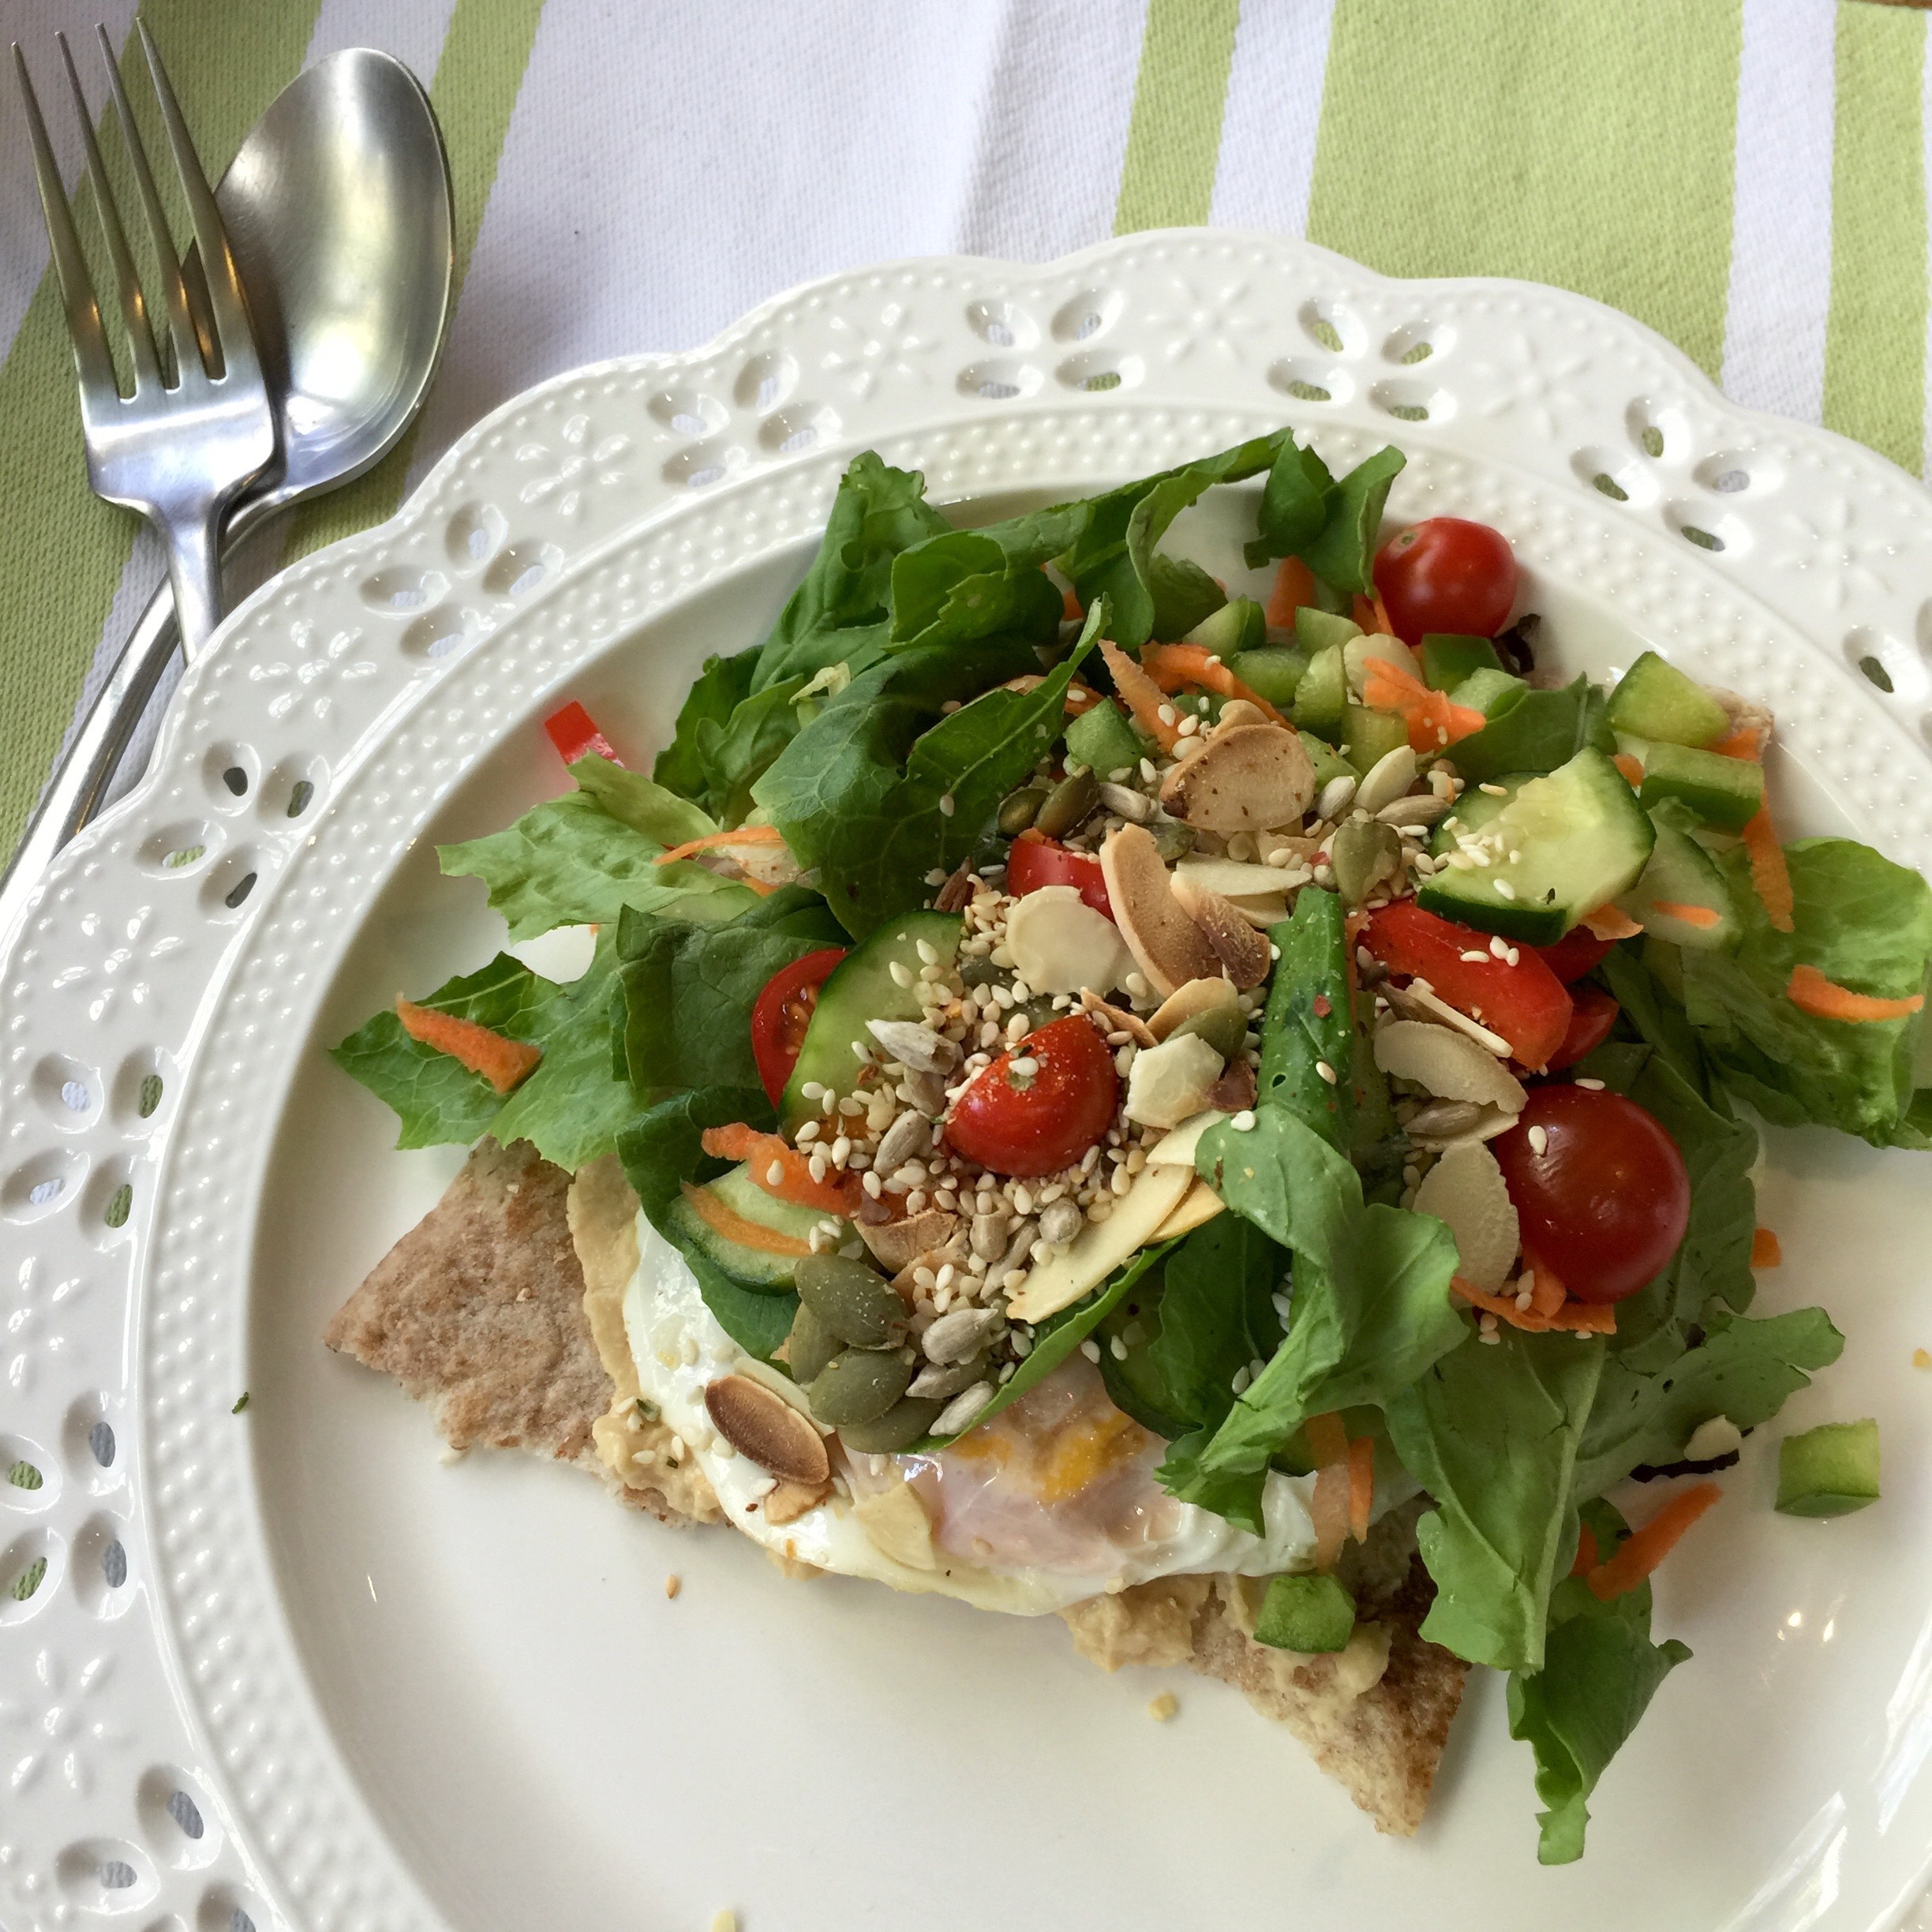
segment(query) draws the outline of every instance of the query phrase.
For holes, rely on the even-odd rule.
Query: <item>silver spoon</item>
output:
[[[419,409],[439,359],[452,305],[454,216],[447,161],[433,111],[420,84],[403,64],[380,51],[354,48],[324,58],[289,84],[249,132],[215,193],[249,304],[257,350],[278,416],[279,457],[239,501],[225,532],[227,550],[282,508],[353,480],[390,451]],[[55,854],[98,811],[129,739],[174,650],[173,601],[163,585],[146,610],[68,750],[0,884],[0,940],[10,932]],[[192,284],[199,264],[185,264]]]

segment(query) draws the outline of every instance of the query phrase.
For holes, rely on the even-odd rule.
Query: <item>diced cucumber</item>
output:
[[[1121,710],[1111,700],[1103,700],[1070,721],[1065,732],[1068,761],[1084,765],[1104,781],[1121,769],[1133,769],[1148,749]]]
[[[1657,837],[1650,857],[1636,884],[1618,900],[1619,908],[1643,926],[1648,936],[1697,950],[1728,951],[1735,948],[1741,930],[1730,889],[1714,860],[1673,818],[1661,810],[1650,814]]]
[[[1314,790],[1316,799],[1332,780],[1344,777],[1357,779],[1362,775],[1353,765],[1342,758],[1335,749],[1320,738],[1305,732],[1302,741],[1312,763]]]
[[[1604,717],[1605,702],[1601,691],[1582,676],[1558,691],[1522,687],[1500,691],[1485,708],[1485,726],[1451,746],[1447,754],[1463,777],[1474,783],[1515,771],[1553,772],[1585,746],[1612,753],[1616,739]]]
[[[1878,1499],[1880,1493],[1880,1438],[1877,1421],[1867,1418],[1853,1422],[1824,1425],[1780,1442],[1777,1509],[1782,1513],[1808,1517],[1833,1516],[1856,1511]]]
[[[1631,666],[1613,691],[1609,702],[1609,721],[1617,731],[1679,746],[1702,748],[1728,735],[1730,722],[1724,710],[1703,687],[1652,651],[1646,650]]]
[[[1345,643],[1349,638],[1361,635],[1360,627],[1346,616],[1306,605],[1297,607],[1295,616],[1297,640],[1301,647],[1311,656],[1331,646]]]
[[[1299,728],[1336,743],[1339,741],[1348,697],[1343,650],[1340,643],[1331,643],[1320,649],[1312,657],[1295,694],[1294,721]]]
[[[1348,762],[1363,777],[1385,754],[1409,743],[1406,723],[1395,713],[1377,711],[1351,703],[1346,709],[1342,742],[1348,747]]]
[[[1211,613],[1187,633],[1184,642],[1200,646],[1226,661],[1240,652],[1260,648],[1267,643],[1267,620],[1262,605],[1251,599],[1237,597]]]
[[[1232,675],[1257,695],[1280,710],[1290,710],[1309,663],[1307,654],[1295,648],[1278,646],[1242,650],[1228,665]]]
[[[1490,638],[1455,634],[1425,634],[1420,648],[1424,680],[1431,688],[1453,693],[1470,676],[1483,670],[1504,671],[1505,668]]]
[[[1537,945],[1552,943],[1586,914],[1627,890],[1639,877],[1655,844],[1655,830],[1620,773],[1605,754],[1590,747],[1552,772],[1526,782],[1480,832],[1492,863],[1461,869],[1447,865],[1425,882],[1417,897],[1425,908],[1476,928]]]
[[[1646,809],[1668,798],[1680,800],[1705,821],[1726,831],[1740,833],[1763,804],[1764,779],[1762,766],[1753,760],[1730,757],[1661,740],[1652,744],[1646,760],[1641,797]]]
[[[1451,701],[1458,705],[1483,713],[1486,717],[1505,695],[1526,688],[1523,680],[1500,668],[1478,668],[1451,691]]]
[[[1354,1628],[1356,1607],[1346,1589],[1331,1574],[1309,1573],[1279,1574],[1271,1578],[1255,1626],[1256,1642],[1273,1647],[1306,1653],[1339,1652],[1347,1646]]]
[[[1514,796],[1537,774],[1519,773],[1492,782],[1495,790],[1473,785],[1466,788],[1436,828],[1430,844],[1431,855],[1440,859],[1456,848],[1461,837],[1474,834],[1495,818]]]
[[[667,1211],[676,1232],[744,1286],[761,1293],[782,1293],[792,1288],[796,1256],[770,1252],[731,1237],[706,1219],[688,1196],[680,1196]],[[732,1216],[803,1243],[824,1216],[820,1211],[781,1201],[758,1186],[742,1163],[693,1193],[710,1196]]]
[[[803,1090],[809,1083],[842,1096],[853,1091],[859,1068],[854,1044],[874,1045],[867,1023],[875,1020],[918,1020],[922,1010],[915,987],[925,960],[918,949],[923,942],[940,964],[949,965],[957,954],[964,921],[956,914],[920,910],[884,924],[850,952],[822,983],[796,1064],[782,1097],[780,1114],[788,1133],[822,1110],[819,1098],[806,1096]],[[908,983],[902,987],[892,974],[893,965],[900,967]]]

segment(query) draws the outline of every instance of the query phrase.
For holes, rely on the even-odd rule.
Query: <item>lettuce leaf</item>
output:
[[[1751,883],[1742,849],[1720,859],[1744,930],[1735,953],[1683,951],[1683,1001],[1689,1020],[1728,1087],[1775,1124],[1833,1126],[1878,1146],[1922,1144],[1913,1118],[1912,1053],[1923,1017],[1859,1023],[1814,1017],[1785,996],[1792,968],[1804,963],[1850,990],[1882,998],[1908,998],[1925,990],[1932,947],[1932,891],[1919,875],[1860,844],[1841,839],[1807,839],[1784,848],[1794,894],[1794,932],[1783,934],[1773,927]]]
[[[652,768],[654,781],[677,794],[703,803],[710,796],[710,784],[698,745],[708,727],[724,728],[738,704],[751,695],[762,646],[754,646],[728,657],[708,656],[680,710],[671,742],[658,755]]]
[[[1290,439],[1282,446],[1271,468],[1259,513],[1256,536],[1245,546],[1245,560],[1249,569],[1259,569],[1271,560],[1300,554],[1319,537],[1337,501],[1337,485],[1325,462],[1312,447],[1298,446]]]
[[[1613,1757],[1634,1729],[1665,1676],[1692,1653],[1675,1639],[1658,1646],[1650,1640],[1651,1589],[1647,1582],[1604,1604],[1598,1601],[1580,1578],[1566,1578],[1552,1595],[1550,1627],[1541,1671],[1512,1672],[1507,1695],[1511,1735],[1531,1744],[1536,1761],[1536,1792],[1547,1809],[1540,1817],[1539,1863],[1567,1863],[1582,1857],[1589,1814],[1586,1803]],[[1622,1518],[1608,1503],[1596,1501],[1583,1511],[1601,1554],[1608,1556],[1627,1531]]]
[[[1449,747],[1447,755],[1470,783],[1487,782],[1511,773],[1553,772],[1588,746],[1612,754],[1616,741],[1608,721],[1608,699],[1604,691],[1581,674],[1571,685],[1553,691],[1525,687],[1503,694],[1484,727]]]
[[[1043,643],[1052,640],[1061,615],[1064,599],[1042,567],[1073,543],[1091,514],[1088,503],[1076,503],[1029,513],[975,530],[945,531],[905,551],[893,563],[892,642],[895,648],[968,642],[994,635],[1020,635]]]
[[[1159,1305],[1159,1331],[1147,1350],[1150,1365],[1162,1380],[1163,1411],[1212,1432],[1234,1406],[1233,1378],[1256,1361],[1267,1361],[1281,1346],[1284,1331],[1272,1297],[1286,1278],[1288,1256],[1263,1230],[1236,1213],[1224,1213],[1189,1235],[1167,1264]]]

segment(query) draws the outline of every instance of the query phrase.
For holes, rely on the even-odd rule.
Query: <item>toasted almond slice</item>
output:
[[[1223,833],[1261,831],[1299,822],[1314,793],[1312,762],[1297,732],[1278,725],[1244,724],[1211,734],[1200,753],[1171,768],[1160,785],[1159,803],[1169,814],[1206,830]]]
[[[1153,1242],[1166,1241],[1190,1232],[1216,1217],[1226,1205],[1208,1183],[1197,1178],[1191,1189],[1151,1237]]]
[[[1379,1028],[1372,1036],[1374,1058],[1382,1072],[1414,1082],[1439,1098],[1497,1106],[1509,1113],[1519,1113],[1527,1100],[1524,1088],[1495,1057],[1459,1032],[1425,1021],[1400,1019]]]
[[[1210,737],[1241,727],[1274,722],[1259,706],[1246,699],[1236,698],[1227,702],[1223,706]]]
[[[1184,874],[1176,874],[1173,889],[1177,900],[1203,933],[1237,990],[1247,990],[1258,985],[1267,977],[1271,961],[1270,943],[1243,912],[1225,897],[1196,884]]]
[[[1147,1028],[1155,1042],[1164,1039],[1185,1020],[1219,1005],[1230,1003],[1237,999],[1237,990],[1232,982],[1223,976],[1193,979],[1178,989],[1147,1020]]]
[[[860,1236],[882,1268],[895,1276],[927,1252],[944,1246],[960,1224],[960,1216],[943,1209],[928,1208],[904,1219],[878,1224],[857,1223]]]
[[[1508,1042],[1441,999],[1425,981],[1415,980],[1403,987],[1386,981],[1376,989],[1394,1009],[1409,1017],[1448,1027],[1466,1035],[1498,1059],[1507,1059],[1511,1050]]]
[[[1164,1129],[1175,1128],[1204,1109],[1208,1093],[1222,1072],[1222,1056],[1196,1034],[1179,1034],[1136,1055],[1129,1076],[1125,1111],[1127,1119]]]
[[[1037,994],[1073,994],[1088,984],[1110,989],[1120,984],[1133,963],[1114,922],[1085,903],[1075,886],[1061,886],[1039,888],[1020,898],[1008,911],[1006,941],[1017,972]]]
[[[1208,1107],[1187,1119],[1158,1140],[1148,1151],[1147,1165],[1194,1167],[1198,1143],[1206,1130],[1230,1117],[1220,1110]]]
[[[1192,979],[1215,976],[1221,969],[1220,961],[1200,928],[1189,917],[1174,894],[1166,867],[1151,836],[1142,827],[1129,824],[1108,836],[1099,857],[1110,898],[1121,933],[1150,985],[1164,998]]]
[[[1036,1324],[1083,1297],[1150,1240],[1194,1185],[1190,1170],[1176,1167],[1144,1168],[1105,1222],[1089,1224],[1064,1251],[1035,1267],[1009,1304],[1008,1314],[1013,1320]]]
[[[1136,1046],[1145,1047],[1158,1043],[1148,1023],[1131,1012],[1111,1005],[1089,987],[1080,989],[1080,1010],[1103,1021],[1106,1032],[1125,1032]]]
[[[1180,859],[1175,869],[1177,878],[1184,876],[1200,886],[1237,900],[1281,896],[1286,891],[1282,868],[1258,863],[1190,856]],[[1297,848],[1309,844],[1310,841],[1297,841]]]
[[[1518,1217],[1495,1155],[1478,1140],[1453,1144],[1423,1178],[1413,1204],[1417,1211],[1443,1220],[1455,1238],[1462,1276],[1481,1292],[1494,1294],[1507,1278],[1521,1245]]]
[[[732,1373],[714,1380],[706,1387],[705,1406],[713,1424],[734,1449],[784,1482],[814,1487],[826,1481],[830,1470],[825,1442],[808,1418],[764,1385],[746,1376]]]

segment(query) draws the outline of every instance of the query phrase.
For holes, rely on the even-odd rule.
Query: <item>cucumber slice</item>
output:
[[[1352,703],[1346,708],[1342,741],[1347,747],[1348,762],[1363,777],[1387,753],[1409,743],[1407,728],[1403,720],[1393,713],[1374,710]]]
[[[1131,771],[1146,753],[1147,747],[1116,703],[1103,700],[1069,723],[1065,735],[1068,760],[1084,766],[1104,781],[1123,769]]]
[[[1233,676],[1263,698],[1282,710],[1291,709],[1309,661],[1307,654],[1295,648],[1272,646],[1242,650],[1228,665]]]
[[[787,1133],[821,1111],[821,1102],[802,1091],[811,1083],[844,1096],[854,1090],[859,1064],[853,1050],[856,1043],[874,1043],[867,1026],[873,1020],[918,1020],[922,1010],[914,985],[900,986],[890,970],[897,964],[915,985],[924,961],[918,949],[922,941],[948,966],[956,957],[963,929],[962,918],[954,914],[921,910],[886,923],[847,955],[822,986],[796,1064],[782,1096],[780,1114]]]
[[[1335,743],[1339,741],[1348,697],[1343,647],[1337,642],[1316,650],[1301,679],[1295,695],[1294,722],[1300,728]]]
[[[1662,740],[1652,743],[1646,762],[1641,796],[1646,809],[1665,799],[1679,799],[1706,822],[1730,833],[1739,833],[1762,806],[1764,794],[1763,769],[1753,760],[1729,757]]]
[[[667,1215],[676,1237],[699,1250],[741,1285],[758,1293],[778,1294],[792,1289],[797,1256],[769,1252],[732,1237],[708,1222],[688,1196],[682,1196],[669,1206]],[[742,1164],[694,1192],[711,1196],[732,1216],[802,1242],[825,1216],[817,1211],[780,1201],[757,1185]]]
[[[1335,748],[1321,739],[1311,734],[1303,734],[1303,742],[1312,761],[1316,798],[1333,779],[1343,777],[1358,779],[1361,775],[1352,764],[1342,759]]]
[[[1420,646],[1423,677],[1431,688],[1453,693],[1470,676],[1485,669],[1507,672],[1491,639],[1484,637],[1451,634],[1425,634]]]
[[[1453,702],[1487,716],[1507,694],[1526,688],[1523,680],[1503,670],[1484,668],[1476,671],[1452,690],[1451,695]]]
[[[1440,859],[1457,848],[1461,837],[1471,837],[1491,822],[1514,797],[1537,774],[1519,773],[1492,782],[1499,789],[1494,792],[1475,786],[1468,787],[1456,801],[1452,811],[1438,824],[1429,845],[1432,856]]]
[[[1716,862],[1681,826],[1670,822],[1662,812],[1651,814],[1657,841],[1637,884],[1618,900],[1619,908],[1643,926],[1648,936],[1702,952],[1734,950],[1741,931],[1732,894]]]
[[[1360,627],[1348,616],[1304,604],[1296,610],[1295,623],[1297,643],[1310,657],[1332,645],[1344,644],[1351,638],[1361,635]]]
[[[1211,613],[1186,634],[1184,642],[1200,646],[1226,661],[1241,652],[1264,646],[1267,642],[1266,616],[1262,605],[1251,599],[1237,597]]]
[[[1337,1652],[1346,1647],[1355,1624],[1355,1604],[1345,1587],[1332,1575],[1309,1573],[1279,1574],[1271,1578],[1255,1626],[1256,1642],[1273,1647],[1306,1653]]]
[[[1729,719],[1718,702],[1700,684],[1648,650],[1631,666],[1611,694],[1608,717],[1615,730],[1683,747],[1702,747],[1728,735]]]
[[[1586,914],[1627,890],[1640,876],[1655,844],[1655,829],[1611,758],[1594,748],[1584,750],[1553,772],[1526,783],[1479,833],[1484,848],[1494,856],[1488,867],[1444,867],[1425,882],[1417,897],[1425,908],[1477,929],[1537,945],[1552,943]]]
[[[1777,1509],[1782,1513],[1808,1517],[1833,1516],[1856,1511],[1878,1499],[1880,1493],[1880,1438],[1877,1421],[1867,1418],[1854,1422],[1824,1425],[1780,1442]]]

